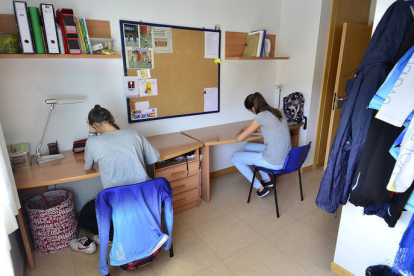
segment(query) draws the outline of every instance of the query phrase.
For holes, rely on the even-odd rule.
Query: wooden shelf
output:
[[[85,55],[55,54],[0,54],[0,59],[3,58],[83,58],[114,59],[119,59],[123,57],[120,55],[98,55],[100,54],[92,55]],[[106,38],[111,39],[110,21],[94,20],[90,20],[86,19],[87,29],[88,27],[88,33],[91,38]],[[0,33],[15,34],[19,34],[16,26],[15,15],[13,14],[0,14]]]
[[[67,58],[88,59],[120,59],[122,55],[101,55],[97,54],[93,55],[87,55],[85,54],[81,55],[77,55],[63,54],[65,55],[59,54],[0,54],[0,59],[13,58],[63,58]]]
[[[266,35],[266,39],[270,39],[271,43],[271,48],[269,57],[242,57],[244,50],[247,38],[248,33],[240,32],[226,32],[225,44],[225,59],[230,60],[270,60],[289,59],[289,57],[280,56],[275,58],[275,53],[276,35],[269,35],[271,34]]]

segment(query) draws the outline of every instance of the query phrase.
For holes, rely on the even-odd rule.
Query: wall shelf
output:
[[[59,54],[0,54],[0,59],[9,58],[83,58],[114,59],[120,59],[123,57],[120,55],[113,55],[85,54],[81,55]],[[95,20],[90,20],[86,19],[86,23],[88,30],[89,37],[94,38],[106,38],[111,39],[110,23],[109,21]],[[0,33],[15,34],[19,34],[16,26],[15,14],[0,14]]]
[[[271,48],[269,57],[242,57],[244,50],[247,38],[248,33],[242,32],[226,32],[225,45],[225,59],[228,60],[284,60],[289,59],[289,57],[281,56],[275,56],[276,35],[272,35],[268,34],[266,35],[266,39],[270,39],[271,43]]]
[[[65,54],[14,54],[0,54],[0,59],[13,58],[30,58],[28,59],[35,58],[50,58],[54,59],[59,58],[67,58],[86,59],[121,59],[121,55],[104,55],[94,54],[96,55],[90,54],[75,55]]]

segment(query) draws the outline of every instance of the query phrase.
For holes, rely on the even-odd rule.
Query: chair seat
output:
[[[266,172],[266,173],[270,174],[274,173],[272,174],[277,175],[283,174],[283,170],[282,169],[280,170],[274,170],[258,166],[254,165],[251,166],[255,169],[256,169],[256,168],[261,170],[262,171]]]

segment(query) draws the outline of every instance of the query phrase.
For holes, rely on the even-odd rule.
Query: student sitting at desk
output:
[[[85,169],[90,170],[96,161],[99,165],[99,172],[104,189],[111,187],[134,184],[150,180],[146,172],[145,165],[153,164],[157,161],[160,155],[159,151],[151,145],[147,139],[135,130],[120,130],[111,114],[108,110],[97,105],[88,114],[89,134],[85,149]]]
[[[236,141],[242,141],[250,135],[260,127],[264,138],[264,144],[254,143],[247,143],[244,148],[245,152],[235,152],[232,156],[232,161],[239,171],[251,182],[253,174],[248,165],[255,165],[274,170],[278,170],[282,168],[286,157],[291,147],[290,135],[287,121],[283,114],[277,109],[270,106],[259,92],[247,96],[244,103],[246,109],[256,115],[254,119],[248,127],[241,130],[236,137]],[[260,171],[262,179],[261,183],[257,178],[253,184],[257,190],[257,194],[260,198],[266,196],[269,192],[268,188],[273,186],[269,174]]]

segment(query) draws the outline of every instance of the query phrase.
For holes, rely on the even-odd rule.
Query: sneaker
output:
[[[76,239],[74,239],[69,242],[69,244],[72,250],[88,254],[92,254],[96,252],[97,248],[96,244],[92,239],[87,236],[82,238]]]
[[[100,245],[99,235],[94,235],[93,234],[92,239],[96,244]]]
[[[268,188],[273,187],[273,185],[272,181],[266,182],[265,183],[262,179],[261,182],[261,183],[263,187]]]
[[[265,188],[261,191],[257,190],[257,195],[260,197],[264,197],[269,194],[269,190],[266,188]]]

